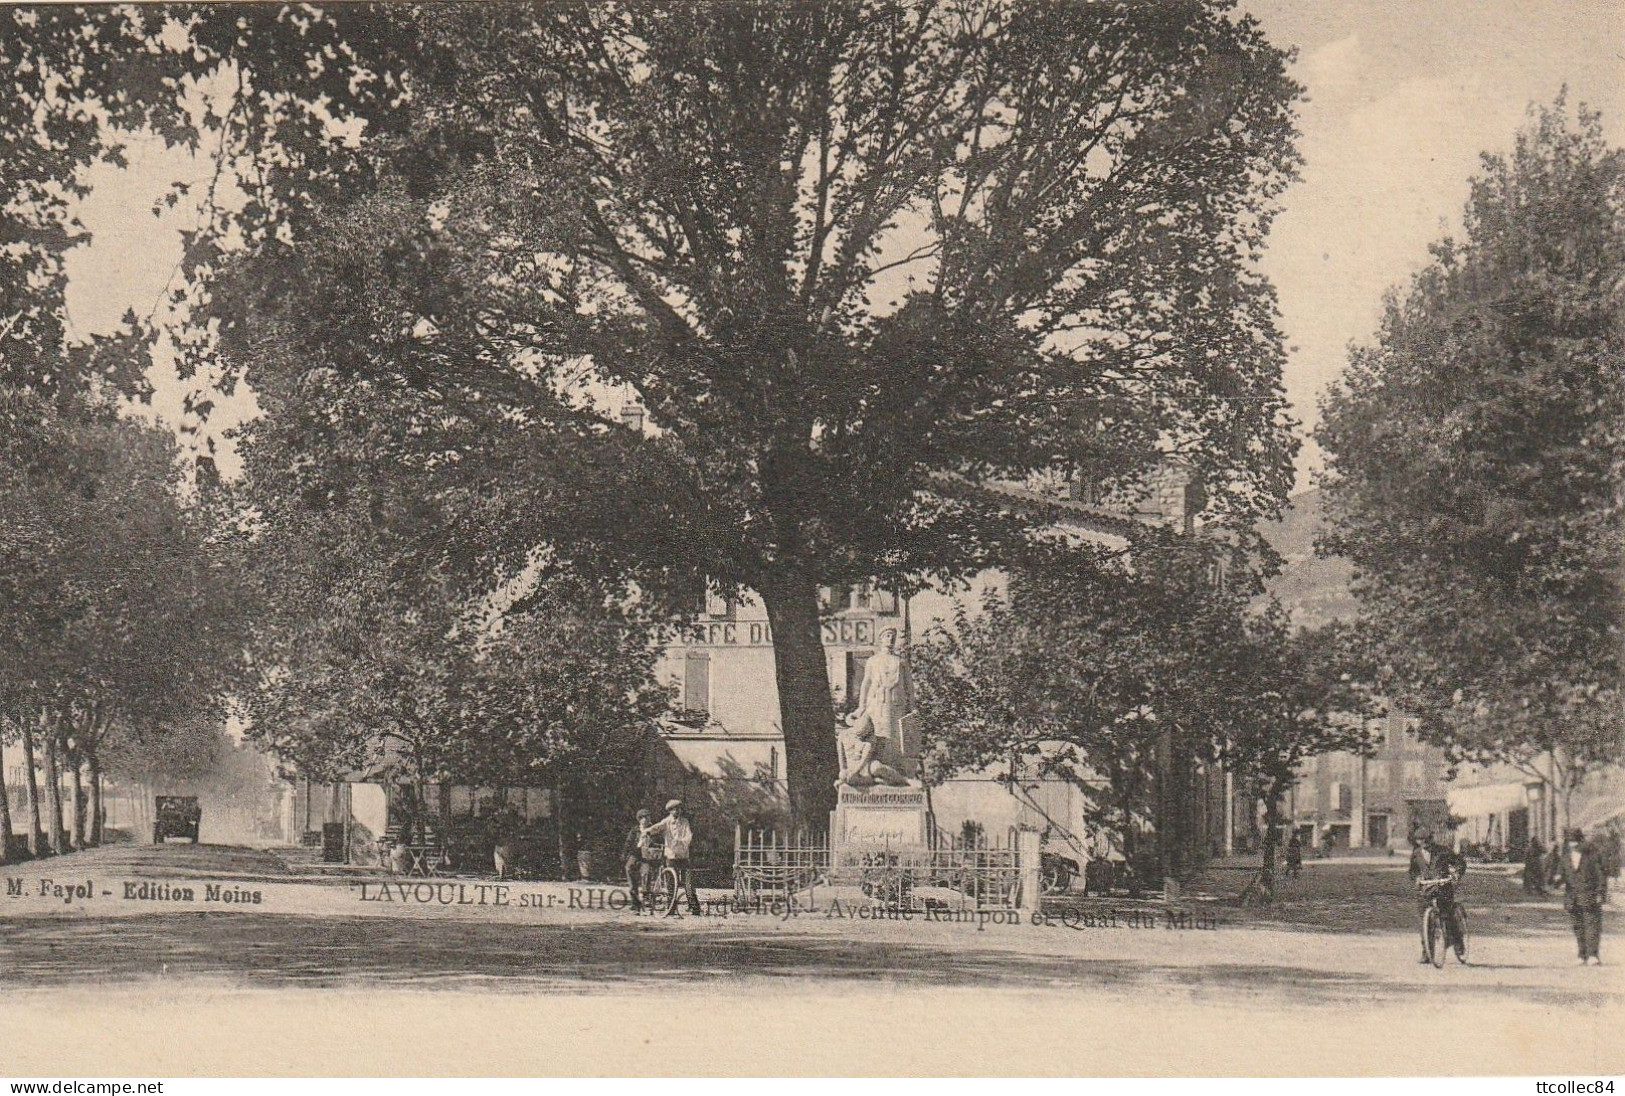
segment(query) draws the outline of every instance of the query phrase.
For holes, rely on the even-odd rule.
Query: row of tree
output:
[[[1625,699],[1620,689],[1625,630],[1621,561],[1625,559],[1625,152],[1608,145],[1598,116],[1560,101],[1535,113],[1508,155],[1485,156],[1466,207],[1461,236],[1440,240],[1406,292],[1391,295],[1375,342],[1355,349],[1343,378],[1325,400],[1318,439],[1328,456],[1327,497],[1333,526],[1322,548],[1353,561],[1363,630],[1374,644],[1378,683],[1395,702],[1422,717],[1422,733],[1457,760],[1512,763],[1551,788],[1565,805],[1590,774],[1625,760]]]
[[[614,759],[658,707],[646,632],[701,584],[760,593],[771,619],[791,805],[806,820],[830,809],[835,720],[819,637],[817,588],[876,580],[901,591],[1031,556],[1043,530],[980,486],[1056,469],[1125,485],[1174,454],[1206,485],[1209,521],[1242,548],[1286,492],[1294,446],[1283,407],[1273,289],[1255,268],[1277,197],[1296,167],[1287,56],[1226,4],[908,4],[877,1],[782,5],[419,8],[405,5],[7,10],[0,50],[17,75],[0,111],[6,240],[0,340],[11,390],[86,431],[114,398],[143,395],[144,346],[165,334],[132,316],[128,335],[71,355],[62,336],[61,256],[74,242],[68,207],[82,170],[137,130],[208,149],[244,199],[207,205],[176,279],[177,361],[252,387],[266,414],[241,440],[243,482],[200,495],[217,519],[211,540],[155,496],[141,520],[202,546],[195,581],[233,571],[257,627],[206,666],[246,665],[240,688],[257,734],[309,771],[336,775],[407,757],[416,776],[578,774]],[[1469,246],[1446,245],[1326,414],[1343,537],[1363,575],[1386,682],[1443,728],[1530,712],[1502,755],[1588,712],[1608,746],[1617,640],[1618,432],[1617,158],[1594,135],[1550,124],[1476,190]],[[1082,554],[1040,562],[985,627],[1022,630],[1036,609],[1057,621],[1031,652],[1076,647],[1034,727],[1110,770],[1120,815],[1133,813],[1151,746],[1227,756],[1270,799],[1292,760],[1326,736],[1336,637],[1303,638],[1191,590],[1175,566],[1133,572]],[[113,687],[114,668],[16,670],[14,681],[73,684],[20,701],[20,730],[54,719],[80,752],[102,718],[153,728],[164,721]],[[1500,412],[1474,417],[1477,357],[1509,366]],[[967,764],[989,755],[978,715],[946,706],[944,720],[975,732],[948,754]],[[207,693],[205,673],[184,668],[165,701]],[[1540,660],[1518,662],[1515,636],[1547,626]],[[1431,585],[1407,553],[1425,542],[1443,580]],[[1549,380],[1558,403],[1530,410],[1518,399]],[[1418,634],[1459,643],[1457,662],[1415,644]],[[1561,441],[1563,458],[1544,470],[1536,442]],[[1109,617],[1121,654],[1087,637]],[[1460,586],[1477,608],[1435,612]],[[630,399],[646,412],[636,426],[616,413]]]
[[[0,742],[20,746],[29,852],[60,851],[101,841],[104,776],[110,767],[134,775],[162,767],[183,767],[187,755],[216,748],[224,720],[223,699],[232,671],[239,617],[231,580],[210,548],[208,522],[178,497],[177,451],[169,432],[129,422],[85,400],[47,401],[15,388],[0,388],[8,426],[0,446],[0,694]],[[13,807],[0,784],[0,832],[9,834]]]
[[[107,12],[86,16],[12,8],[0,16],[0,69],[7,73],[0,97],[0,746],[15,746],[23,760],[0,784],[0,857],[11,855],[12,813],[22,814],[28,852],[62,851],[102,840],[104,782],[115,770],[133,779],[206,768],[226,743],[222,697],[240,658],[234,583],[212,546],[214,522],[181,494],[183,464],[172,433],[126,418],[127,401],[147,393],[145,350],[114,339],[97,346],[69,340],[65,257],[86,238],[72,208],[85,191],[83,170],[99,160],[120,158],[116,135],[160,118],[143,81],[131,79],[140,16]],[[26,803],[12,803],[6,785],[19,772]]]
[[[330,456],[330,445],[375,412],[369,457],[394,462],[430,496],[461,500],[434,564],[452,581],[523,571],[540,544],[557,567],[635,586],[651,605],[706,582],[757,591],[771,617],[790,799],[801,818],[820,818],[833,806],[834,714],[819,642],[818,587],[878,581],[901,591],[978,569],[1025,544],[1032,531],[978,486],[1062,466],[1130,482],[1175,448],[1207,483],[1213,516],[1243,529],[1284,495],[1291,460],[1272,287],[1254,268],[1277,196],[1296,166],[1287,56],[1225,2],[1074,4],[839,2],[666,8],[637,3],[566,7],[357,5],[8,12],[8,32],[26,48],[28,105],[76,120],[74,103],[210,151],[247,200],[217,209],[188,243],[179,296],[202,335],[178,346],[183,369],[205,361],[295,410],[283,422],[312,492],[347,491],[364,467]],[[647,412],[642,430],[623,425],[612,405],[631,395]]]

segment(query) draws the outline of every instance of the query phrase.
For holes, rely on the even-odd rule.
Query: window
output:
[[[836,610],[836,588],[828,586],[821,586],[818,590],[818,607],[821,615],[828,615]]]
[[[1341,812],[1351,812],[1353,805],[1352,786],[1340,782],[1336,787],[1337,794],[1336,809]]]
[[[735,606],[731,599],[725,597],[713,591],[708,590],[706,600],[705,611],[707,615],[714,618],[733,619],[735,614]]]
[[[1371,762],[1368,767],[1367,774],[1367,785],[1369,790],[1373,792],[1383,792],[1388,790],[1390,786],[1390,764],[1382,762]]]
[[[894,615],[898,614],[899,601],[895,592],[888,590],[875,590],[875,612],[884,615]]]
[[[552,813],[551,792],[545,789],[535,788],[524,789],[520,808],[522,817],[527,821],[551,817]]]
[[[463,785],[454,785],[451,790],[450,802],[451,806],[451,813],[455,816],[466,816],[473,813],[474,806],[473,789]]]
[[[852,587],[850,593],[850,607],[854,609],[870,609],[873,599],[872,588],[865,584]]]
[[[710,657],[706,652],[691,652],[685,653],[684,666],[683,697],[685,711],[710,714]]]
[[[1424,763],[1420,760],[1408,760],[1403,763],[1403,781],[1407,790],[1420,787],[1424,782]]]

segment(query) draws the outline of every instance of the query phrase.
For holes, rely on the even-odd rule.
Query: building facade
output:
[[[1447,799],[1449,766],[1442,751],[1417,737],[1418,720],[1402,713],[1392,713],[1370,724],[1376,746],[1371,757],[1342,752],[1319,755],[1308,763],[1289,797],[1288,812],[1303,839],[1321,843],[1329,834],[1334,848],[1406,848],[1414,831],[1449,822]]]

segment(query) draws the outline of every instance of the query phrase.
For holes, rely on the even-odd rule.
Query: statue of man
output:
[[[908,700],[906,668],[895,648],[898,634],[895,628],[885,628],[878,634],[878,650],[867,662],[855,709],[839,735],[844,757],[839,783],[857,786],[873,783],[896,785],[907,784],[907,778],[893,766],[901,763],[901,724]]]

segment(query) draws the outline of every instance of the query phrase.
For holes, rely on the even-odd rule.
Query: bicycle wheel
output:
[[[1442,968],[1444,961],[1444,952],[1441,946],[1442,927],[1436,906],[1430,904],[1424,912],[1423,919],[1424,930],[1425,952],[1430,962],[1437,968]]]
[[[1455,951],[1458,962],[1464,965],[1467,963],[1467,915],[1465,909],[1458,904],[1455,908],[1454,919],[1454,929],[1456,936],[1456,946]]]
[[[661,869],[649,875],[644,897],[644,904],[649,913],[654,914],[667,912],[671,908],[672,898],[667,876],[670,869]]]
[[[670,914],[676,911],[679,900],[679,883],[677,873],[674,868],[667,866],[660,872],[660,898],[652,907],[655,912],[660,913]]]

